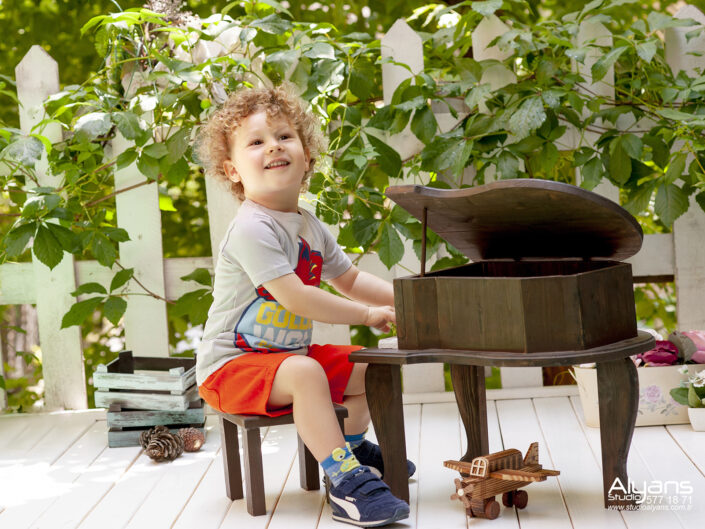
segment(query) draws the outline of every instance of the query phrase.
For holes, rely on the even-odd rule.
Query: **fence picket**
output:
[[[116,195],[117,226],[127,231],[131,240],[119,244],[120,262],[125,268],[134,268],[134,275],[145,287],[158,296],[165,297],[164,269],[161,230],[161,219],[157,183],[138,187]],[[169,356],[169,349],[166,304],[163,300],[146,295],[131,295],[124,317],[126,348],[132,351],[135,356]],[[128,167],[115,171],[115,189],[120,190],[146,181],[134,162]],[[133,145],[119,134],[112,142],[113,155],[117,156]],[[133,293],[144,294],[144,290],[133,280],[128,283],[129,292]]]
[[[675,277],[678,323],[679,330],[705,329],[705,306],[702,302],[702,286],[705,282],[705,214],[691,195],[689,210],[675,222],[673,228],[674,245]],[[675,76],[682,70],[690,76],[697,77],[705,65],[705,36],[701,35],[688,41],[685,35],[696,28],[690,27],[668,28],[665,33],[665,57]],[[679,10],[674,17],[684,19],[691,18],[705,26],[705,15],[694,6],[686,5]],[[692,153],[689,157],[689,163],[693,158]]]
[[[63,260],[52,270],[33,257],[39,332],[45,381],[45,406],[49,409],[65,408],[74,409],[84,409],[88,405],[84,377],[80,330],[74,327],[62,330],[60,326],[63,316],[76,301],[70,294],[75,288],[74,260],[72,255],[64,253]],[[59,91],[59,75],[57,62],[39,46],[34,44],[16,68],[17,91],[20,104],[20,119],[21,129],[24,134],[39,132],[53,143],[63,139],[59,124],[50,124],[41,131],[34,131],[33,127],[44,118],[43,101],[50,95]],[[61,186],[62,176],[49,174],[46,153],[35,167],[39,186],[57,187]]]

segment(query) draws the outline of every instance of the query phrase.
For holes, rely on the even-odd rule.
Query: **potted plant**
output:
[[[653,350],[631,357],[638,369],[639,385],[639,405],[636,426],[664,425],[669,424],[687,424],[689,420],[688,407],[673,397],[670,390],[682,382],[683,375],[680,369],[694,376],[698,364],[705,363],[705,332],[701,331],[676,332],[670,334],[668,340],[662,340],[659,334],[652,332],[658,340]],[[573,367],[573,374],[577,382],[586,424],[592,427],[599,427],[599,413],[597,387],[597,377],[594,364],[585,364]]]
[[[692,426],[695,431],[705,431],[705,368],[697,373],[688,377],[687,380],[682,381],[679,387],[671,389],[670,394],[672,398],[683,405],[688,407],[688,415]],[[688,370],[682,370],[681,373],[688,374]]]

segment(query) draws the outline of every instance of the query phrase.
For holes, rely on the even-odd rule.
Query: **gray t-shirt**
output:
[[[197,355],[197,384],[202,384],[210,375],[236,356],[248,352],[294,352],[305,355],[311,342],[313,326],[312,321],[289,312],[268,293],[262,284],[290,273],[296,273],[306,285],[319,286],[320,282],[340,276],[351,266],[351,261],[342,251],[329,231],[315,216],[304,210],[294,213],[271,210],[252,201],[245,200],[231,223],[221,244],[215,272],[214,297]]]

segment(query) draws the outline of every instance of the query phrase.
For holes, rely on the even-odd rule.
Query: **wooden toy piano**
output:
[[[637,332],[630,265],[621,261],[639,252],[644,236],[637,221],[618,205],[601,196],[571,185],[535,179],[502,180],[474,188],[445,190],[414,186],[389,187],[385,194],[423,222],[421,274],[394,280],[398,349],[364,349],[351,354],[351,361],[369,363],[365,384],[372,419],[385,463],[385,480],[398,497],[409,500],[401,393],[401,364],[449,362],[456,399],[466,432],[468,450],[460,459],[464,462],[488,453],[484,366],[560,366],[597,362],[605,507],[619,507],[627,503],[608,499],[608,490],[617,477],[627,483],[626,463],[638,407],[638,382],[636,369],[629,356],[652,349],[655,340],[647,333]],[[425,267],[425,239],[427,226],[474,261],[468,265],[426,274]]]

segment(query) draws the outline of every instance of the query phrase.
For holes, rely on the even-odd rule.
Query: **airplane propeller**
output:
[[[474,484],[461,481],[461,480],[456,478],[455,480],[456,493],[451,495],[451,500],[460,500],[464,505],[466,509],[471,507],[471,501],[470,497],[472,492],[474,488]]]

